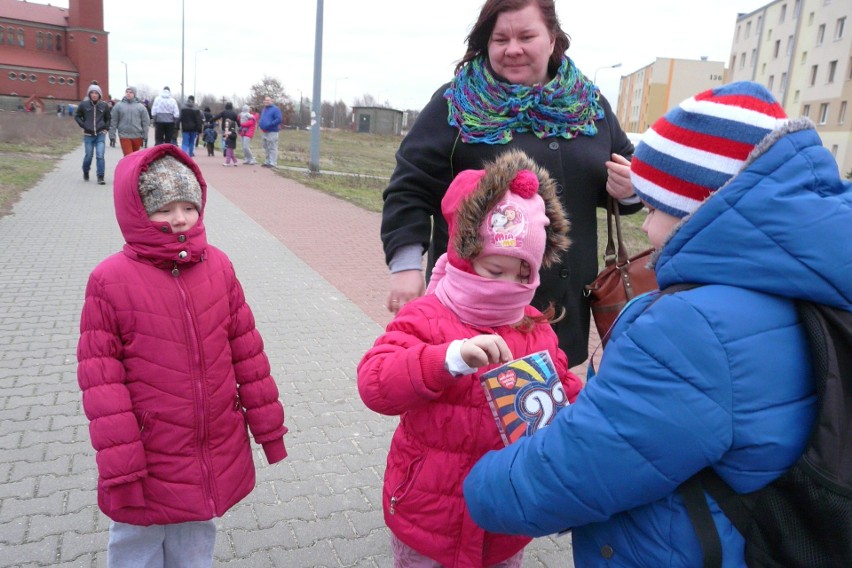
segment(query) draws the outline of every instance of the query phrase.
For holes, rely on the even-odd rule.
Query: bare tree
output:
[[[281,82],[276,78],[264,75],[261,82],[251,86],[250,93],[247,104],[262,109],[264,100],[268,96],[279,105],[288,103],[292,104],[287,95]]]

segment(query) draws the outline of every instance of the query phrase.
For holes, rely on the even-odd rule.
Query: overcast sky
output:
[[[182,24],[184,20],[183,77],[185,94],[247,97],[250,87],[266,75],[279,79],[290,97],[297,101],[300,95],[313,98],[317,12],[316,0],[234,0],[223,4],[197,0],[183,0],[186,18],[182,17],[180,0],[147,0],[143,2],[104,0],[105,29],[109,32],[110,61],[109,78],[111,94],[121,94],[127,76],[131,84],[158,90],[167,85],[179,96],[181,79]],[[324,0],[321,100],[342,99],[348,106],[366,93],[399,109],[420,109],[438,87],[451,78],[455,64],[465,52],[465,39],[484,0]],[[596,77],[604,95],[616,105],[619,78],[653,62],[656,57],[699,58],[728,62],[737,13],[750,13],[770,0],[598,0],[592,1],[556,0],[561,24],[573,41],[568,54],[588,77]],[[51,0],[52,5],[68,7],[68,0]],[[619,69],[604,68],[619,63]]]

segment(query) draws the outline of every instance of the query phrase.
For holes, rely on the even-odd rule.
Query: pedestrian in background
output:
[[[93,447],[97,452],[99,509],[110,518],[107,567],[160,566],[211,567],[216,535],[214,521],[254,490],[255,470],[249,432],[261,446],[270,465],[287,457],[283,437],[287,431],[278,390],[251,311],[229,257],[208,243],[203,221],[207,187],[195,162],[174,145],[162,145],[130,154],[117,165],[114,196],[116,216],[125,241],[124,249],[101,262],[89,276],[80,322],[77,375]]]
[[[197,139],[202,132],[204,123],[202,111],[195,106],[195,99],[193,95],[190,95],[180,113],[180,122],[182,134],[182,140],[181,149],[193,158]]]
[[[229,120],[226,123],[225,146],[225,159],[224,166],[232,166],[236,167],[238,164],[235,154],[235,150],[237,145],[238,135],[236,130],[237,128],[236,123]]]
[[[239,116],[239,131],[244,157],[244,164],[249,165],[254,165],[258,163],[254,158],[250,147],[256,128],[257,122],[255,117],[248,105],[244,105]]]
[[[215,142],[218,135],[215,123],[211,122],[207,122],[203,134],[203,138],[207,152],[207,156],[211,157],[215,156]]]
[[[175,142],[176,123],[180,118],[180,109],[178,104],[172,96],[170,89],[167,85],[162,91],[160,95],[156,97],[151,106],[151,114],[155,130],[155,145],[170,143]]]
[[[147,138],[150,121],[148,111],[142,103],[138,100],[136,87],[128,86],[122,99],[113,109],[110,126],[111,137],[117,134],[122,151],[125,156],[142,148],[144,139]]]
[[[111,114],[109,105],[102,98],[102,92],[100,86],[94,81],[88,88],[87,98],[80,103],[75,112],[75,119],[78,125],[83,129],[85,152],[82,167],[84,180],[89,181],[91,162],[95,153],[97,181],[99,185],[105,185],[105,139],[110,127]]]
[[[277,159],[279,132],[282,121],[282,114],[277,105],[273,104],[272,98],[267,96],[264,100],[264,108],[260,117],[259,126],[262,132],[262,139],[265,156],[265,160],[261,167],[268,167],[273,168],[277,167]]]

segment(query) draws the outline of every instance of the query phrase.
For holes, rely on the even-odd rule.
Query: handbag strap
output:
[[[624,243],[621,226],[619,206],[618,201],[610,195],[607,196],[607,242],[604,259],[606,267],[614,264],[621,266],[627,264],[629,256]],[[613,223],[615,226],[615,232],[613,232]]]

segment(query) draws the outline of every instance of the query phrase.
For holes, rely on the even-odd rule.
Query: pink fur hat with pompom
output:
[[[473,273],[472,260],[481,255],[503,255],[518,258],[530,265],[531,283],[537,284],[539,269],[558,260],[560,252],[566,249],[568,224],[555,192],[555,184],[546,171],[521,151],[510,151],[501,155],[482,170],[466,170],[459,173],[450,185],[442,201],[442,212],[449,226],[448,262],[459,269]]]

